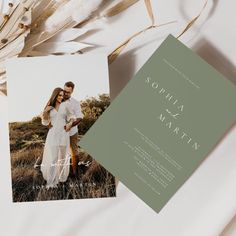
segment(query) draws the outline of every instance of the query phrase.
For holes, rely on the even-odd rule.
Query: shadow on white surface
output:
[[[231,62],[221,51],[214,46],[211,42],[204,38],[200,38],[195,44],[192,48],[196,53],[208,63],[211,65],[223,75],[228,79],[235,84],[236,84],[236,66],[233,64]]]
[[[135,66],[135,61],[136,61],[134,53],[130,51],[126,53],[121,55],[117,60],[117,61],[112,64],[109,68],[110,88],[111,99],[114,100],[114,99],[126,85],[132,78],[134,74]]]

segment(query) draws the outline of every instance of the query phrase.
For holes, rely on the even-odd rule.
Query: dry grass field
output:
[[[11,166],[13,198],[14,202],[38,201],[71,199],[94,198],[111,197],[115,196],[115,178],[83,150],[79,148],[80,158],[79,173],[76,177],[70,175],[65,183],[61,183],[55,188],[46,189],[44,180],[41,173],[40,168],[45,139],[48,131],[46,127],[42,125],[40,117],[36,117],[28,122],[18,122],[9,124],[10,134]],[[85,115],[79,128],[79,134],[81,138],[104,110],[101,108],[109,106],[109,97],[103,96],[101,100],[87,99],[82,105],[83,110]],[[100,112],[99,115],[95,115],[91,118],[92,112]]]

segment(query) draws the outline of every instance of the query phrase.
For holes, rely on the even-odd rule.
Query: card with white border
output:
[[[11,163],[12,196],[13,202],[29,202],[55,200],[113,197],[116,195],[114,176],[104,168],[79,146],[78,142],[110,104],[107,55],[93,55],[59,56],[11,59],[6,62],[8,85],[10,154]]]

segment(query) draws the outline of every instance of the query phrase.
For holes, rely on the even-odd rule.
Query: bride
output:
[[[70,105],[68,101],[63,101],[64,93],[62,88],[55,88],[42,114],[42,124],[46,126],[51,126],[48,132],[44,149],[43,153],[43,157],[41,167],[41,171],[45,180],[47,181],[46,188],[56,187],[59,182],[65,182],[68,178],[70,166],[70,156],[68,155],[69,143],[69,130],[71,129],[73,122],[76,118]]]

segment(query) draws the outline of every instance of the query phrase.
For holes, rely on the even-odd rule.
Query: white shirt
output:
[[[69,98],[71,99],[68,99],[68,103],[69,102],[72,109],[76,118],[82,118],[83,116],[80,105],[80,102],[73,98]],[[69,135],[72,136],[78,132],[78,128],[79,127],[75,126],[74,127],[73,126],[69,132]]]

